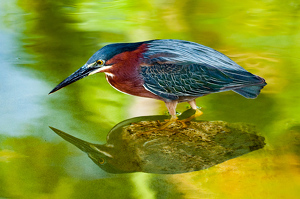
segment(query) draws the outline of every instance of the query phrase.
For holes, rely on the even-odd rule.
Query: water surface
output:
[[[0,2],[0,58],[1,62],[0,83],[0,197],[5,198],[248,198],[298,198],[300,194],[299,158],[300,108],[299,104],[300,50],[299,2],[294,0],[286,1],[258,1],[248,0],[237,3],[231,0],[181,1],[135,1],[131,0],[109,1],[50,1],[16,0]],[[139,173],[114,175],[101,170],[81,152],[54,134],[47,126],[53,126],[85,140],[93,141],[100,144],[105,143],[106,135],[114,125],[132,116],[165,113],[166,109],[163,103],[129,96],[115,90],[107,83],[103,74],[98,74],[79,81],[51,95],[47,93],[69,75],[84,64],[93,53],[108,43],[141,41],[151,39],[167,39],[167,38],[188,40],[206,45],[222,52],[249,71],[265,78],[268,84],[256,100],[246,99],[232,92],[213,94],[198,99],[197,103],[204,111],[203,120],[250,123],[256,126],[258,131],[267,139],[265,148],[220,164],[209,169],[185,174],[165,175]],[[178,111],[185,111],[187,104],[179,104]],[[144,108],[149,103],[152,107]]]

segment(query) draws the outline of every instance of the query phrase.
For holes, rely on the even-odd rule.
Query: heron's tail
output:
[[[250,86],[237,89],[234,89],[233,91],[247,98],[252,98],[250,99],[256,98],[259,94],[261,89],[266,85],[267,85],[267,84],[264,79],[260,78],[264,81],[263,82],[257,85]]]

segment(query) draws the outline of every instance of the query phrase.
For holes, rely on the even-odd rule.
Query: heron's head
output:
[[[80,68],[64,80],[53,89],[49,94],[53,93],[62,88],[70,84],[90,75],[97,73],[104,72],[109,74],[111,69],[119,62],[126,62],[122,64],[127,64],[130,60],[130,58],[138,56],[134,53],[143,43],[142,41],[137,43],[120,43],[112,44],[105,46],[99,50]],[[141,54],[142,50],[137,53]]]

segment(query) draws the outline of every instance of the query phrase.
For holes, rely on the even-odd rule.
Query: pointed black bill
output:
[[[87,76],[92,72],[98,68],[90,67],[86,67],[88,66],[84,65],[76,71],[71,75],[64,80],[51,91],[50,90],[49,94],[53,93],[66,86]]]
[[[69,142],[77,147],[82,150],[82,151],[87,153],[95,151],[95,147],[94,144],[90,143],[75,137],[68,134],[62,131],[57,129],[50,126],[49,126],[53,131],[61,137],[68,142]]]

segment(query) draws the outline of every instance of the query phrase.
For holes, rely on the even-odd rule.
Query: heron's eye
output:
[[[103,65],[104,63],[104,61],[102,60],[98,60],[95,62],[99,65]]]
[[[98,160],[99,165],[100,164],[104,164],[105,163],[105,159],[101,158]]]

